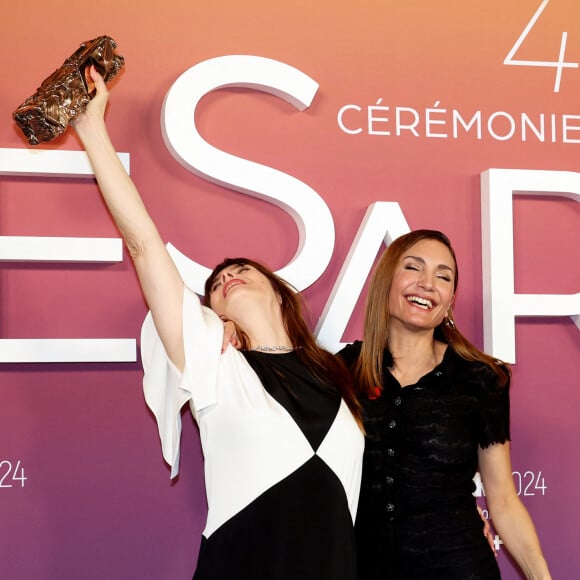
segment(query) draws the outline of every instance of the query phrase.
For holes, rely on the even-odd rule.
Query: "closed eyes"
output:
[[[221,287],[222,283],[221,276],[221,271],[216,277],[216,279],[210,288],[210,293],[214,292]],[[235,267],[234,273],[237,274],[245,272],[250,270],[250,266],[243,264]]]

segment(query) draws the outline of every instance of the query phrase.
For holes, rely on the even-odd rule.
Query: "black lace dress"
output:
[[[497,580],[500,574],[495,558],[482,532],[483,524],[476,509],[473,479],[478,463],[478,448],[509,440],[509,388],[499,386],[495,374],[482,363],[466,361],[448,347],[441,364],[424,376],[415,384],[403,388],[385,367],[383,392],[363,401],[366,436],[361,492],[356,522],[359,580]],[[351,366],[359,355],[361,342],[344,348],[341,354]]]

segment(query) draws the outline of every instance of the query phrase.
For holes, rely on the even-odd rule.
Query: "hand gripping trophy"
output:
[[[13,117],[23,132],[29,144],[34,145],[51,140],[64,133],[70,121],[82,113],[94,94],[95,88],[89,73],[90,66],[94,65],[106,82],[114,78],[124,65],[124,57],[115,54],[116,42],[108,36],[101,36],[92,40],[82,43],[76,52],[66,59],[63,65],[42,82],[41,86],[14,111]]]

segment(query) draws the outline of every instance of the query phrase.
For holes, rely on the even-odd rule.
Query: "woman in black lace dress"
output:
[[[364,340],[344,349],[341,353],[354,371],[362,391],[366,437],[361,494],[356,522],[359,580],[492,580],[500,578],[499,568],[482,531],[482,522],[476,510],[472,478],[479,468],[492,520],[505,545],[529,579],[551,578],[531,519],[517,495],[513,482],[509,446],[509,368],[473,347],[456,328],[451,310],[457,284],[457,263],[448,238],[439,232],[421,229],[396,239],[382,256],[372,280],[367,303]]]

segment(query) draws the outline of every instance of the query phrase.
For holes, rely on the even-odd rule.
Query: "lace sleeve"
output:
[[[482,385],[482,398],[480,418],[479,445],[484,448],[496,443],[503,443],[510,440],[510,413],[509,382],[503,386],[500,385],[497,377],[487,366],[482,371],[481,383]]]

